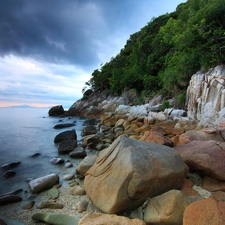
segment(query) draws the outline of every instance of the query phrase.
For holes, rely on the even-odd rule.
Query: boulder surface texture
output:
[[[180,188],[188,172],[188,168],[179,155],[175,150],[169,147],[156,144],[139,141],[126,137],[120,136],[105,150],[101,151],[94,165],[87,171],[84,182],[86,193],[96,206],[104,212],[109,213],[114,213],[137,208],[145,202],[147,198],[156,196],[172,189],[176,189]]]

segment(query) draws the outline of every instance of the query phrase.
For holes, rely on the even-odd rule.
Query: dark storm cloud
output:
[[[99,61],[96,46],[96,42],[100,41],[104,42],[104,38],[118,26],[122,27],[128,18],[127,16],[135,7],[128,1],[82,0],[0,0],[0,31],[1,35],[0,42],[0,55],[3,56],[11,54],[18,56],[24,56],[34,58],[40,60],[58,63],[72,63],[80,65],[93,65]]]

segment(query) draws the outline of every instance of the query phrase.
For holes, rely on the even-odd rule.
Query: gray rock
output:
[[[52,158],[50,161],[52,164],[61,164],[65,162],[65,160],[61,158],[57,157]]]
[[[58,143],[65,140],[77,140],[77,135],[75,130],[70,130],[62,132],[55,136],[54,141],[56,143]]]
[[[70,157],[73,158],[84,158],[86,155],[86,153],[83,147],[81,146],[77,146],[74,150],[70,152]]]
[[[58,124],[53,127],[55,129],[60,129],[68,127],[75,126],[75,124],[73,123],[65,123],[63,124]]]
[[[16,162],[15,162],[4,164],[0,167],[3,169],[8,169],[14,167],[15,167],[21,164],[22,163],[18,161]]]
[[[20,196],[14,195],[6,195],[1,197],[0,198],[0,206],[13,203],[17,202],[22,201],[22,198]]]
[[[92,134],[96,134],[97,132],[97,130],[95,126],[89,125],[91,126],[88,126],[84,128],[83,129],[81,133],[81,136],[84,136]]]
[[[16,175],[16,172],[12,170],[9,170],[7,171],[3,174],[4,179],[5,178],[7,178],[12,177]]]
[[[47,189],[51,188],[51,187],[59,182],[59,176],[56,174],[48,174],[50,175],[46,175],[46,176],[35,179],[29,182],[29,186],[32,192],[32,193],[36,194],[41,192]]]
[[[50,109],[48,112],[49,116],[58,116],[63,114],[64,113],[64,109],[63,109],[62,105],[56,105],[58,106],[54,106],[51,108]]]
[[[58,152],[61,153],[68,153],[74,150],[77,146],[77,140],[63,140],[65,141],[61,141],[58,146]]]

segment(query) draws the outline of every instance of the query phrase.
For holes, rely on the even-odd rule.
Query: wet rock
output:
[[[40,153],[35,153],[32,155],[30,156],[33,157],[33,158],[41,155]]]
[[[35,201],[30,201],[28,202],[22,206],[22,210],[23,209],[29,210],[32,209],[35,203]]]
[[[46,222],[50,224],[57,225],[62,225],[60,224],[67,225],[78,225],[79,221],[79,218],[63,214],[59,214],[43,213],[35,213],[32,215],[32,219],[35,220]]]
[[[54,106],[51,108],[50,109],[48,112],[49,116],[58,116],[63,114],[64,113],[64,109],[63,109],[62,105],[56,105],[58,106]]]
[[[93,119],[88,119],[84,121],[82,125],[84,126],[95,125],[96,125],[97,122],[96,119],[92,118]]]
[[[60,143],[61,141],[68,140],[77,140],[77,135],[75,130],[70,130],[62,132],[55,136],[54,141],[56,143]]]
[[[145,225],[147,224],[143,221],[139,219],[130,219],[126,217],[122,216],[119,216],[115,214],[105,214],[94,212],[92,212],[86,215],[80,220],[79,225],[94,225],[105,224],[109,224],[133,225]]]
[[[4,179],[5,178],[7,178],[12,177],[16,175],[16,172],[12,170],[9,170],[7,171],[3,174]]]
[[[6,196],[9,195],[15,195],[22,192],[24,190],[22,189],[17,189],[17,190],[10,192],[5,193],[0,195],[0,197]]]
[[[74,167],[72,166],[74,165],[70,162],[66,162],[64,166],[66,168]]]
[[[62,204],[54,202],[46,201],[44,201],[40,203],[37,207],[37,209],[42,209],[46,208],[53,209],[62,209],[64,206]]]
[[[64,159],[57,157],[52,158],[50,161],[52,164],[62,164],[66,161]]]
[[[58,152],[61,153],[68,153],[74,150],[77,146],[77,140],[63,140],[65,141],[61,141],[58,146]]]
[[[77,146],[74,150],[70,152],[70,157],[73,158],[84,158],[86,155],[85,149],[81,146]]]
[[[172,189],[177,189],[181,187],[188,172],[188,168],[178,153],[173,149],[166,146],[136,140],[124,137],[119,137],[106,149],[101,151],[94,164],[86,173],[84,182],[84,186],[88,196],[98,208],[107,213],[115,213],[136,208],[143,204],[149,197],[153,197]]]
[[[29,182],[29,186],[32,192],[32,193],[36,194],[41,192],[47,189],[51,188],[51,187],[59,182],[59,176],[56,174],[49,174],[51,175],[47,175],[33,180]]]
[[[69,127],[74,126],[76,125],[73,123],[65,123],[63,124],[58,124],[53,127],[55,129],[60,129]]]
[[[20,196],[14,195],[7,195],[0,197],[0,206],[3,205],[9,204],[17,202],[22,201],[22,198]]]
[[[21,164],[21,162],[17,161],[18,162],[7,163],[2,165],[1,168],[4,169],[8,169],[14,167],[15,167]]]

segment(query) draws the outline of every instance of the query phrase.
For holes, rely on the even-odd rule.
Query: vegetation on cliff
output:
[[[93,91],[101,91],[108,89],[112,94],[119,95],[126,89],[134,89],[140,94],[145,95],[155,93],[159,93],[165,96],[175,96],[183,102],[185,92],[189,82],[191,75],[201,69],[206,70],[211,67],[225,62],[225,7],[224,0],[190,0],[177,6],[176,11],[169,14],[165,14],[153,19],[144,27],[139,32],[132,34],[124,47],[119,54],[114,57],[108,62],[102,65],[101,68],[93,71],[91,79],[86,84],[86,88],[84,88],[84,97],[87,97]]]

